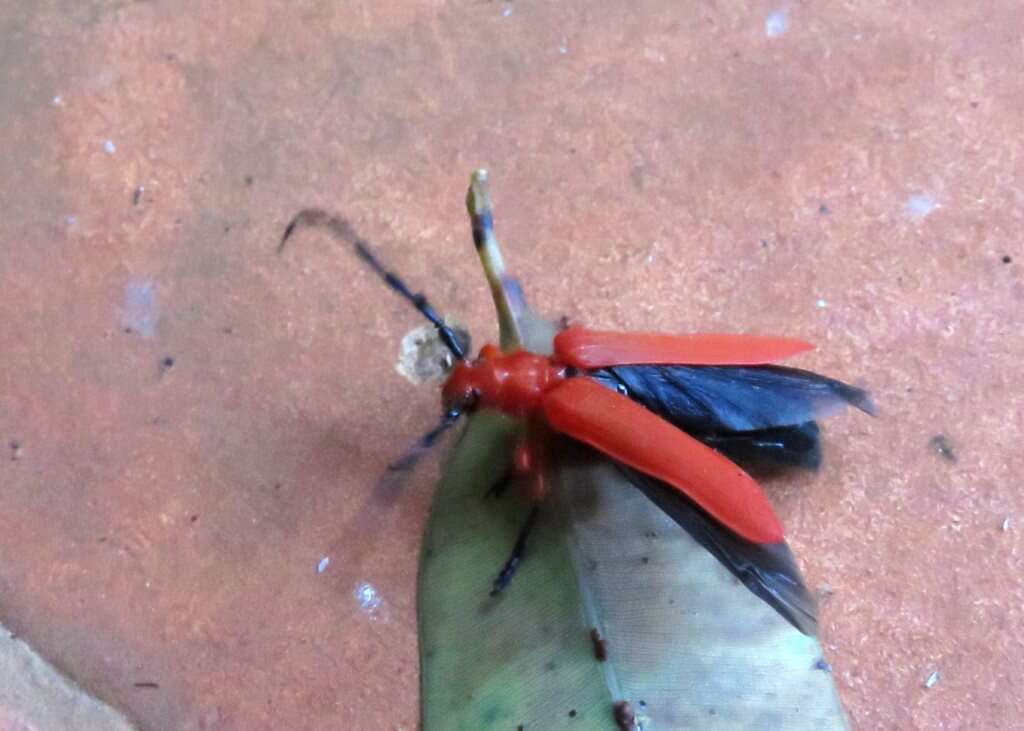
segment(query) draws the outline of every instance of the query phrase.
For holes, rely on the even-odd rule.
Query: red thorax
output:
[[[542,394],[566,378],[566,366],[555,363],[548,357],[520,350],[505,354],[495,346],[488,344],[483,347],[478,358],[474,361],[457,363],[445,384],[442,394],[446,410],[455,407],[460,409],[476,407],[493,408],[514,416],[527,417],[534,413]]]

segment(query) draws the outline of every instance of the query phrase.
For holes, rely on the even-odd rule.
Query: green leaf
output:
[[[501,414],[484,411],[474,414],[445,462],[423,543],[418,596],[423,731],[561,731],[618,731],[613,705],[628,700],[636,716],[636,728],[664,731],[679,729],[845,730],[847,723],[816,639],[800,633],[738,580],[599,455],[568,446],[554,490],[530,538],[524,561],[510,585],[497,598],[489,595],[490,584],[506,560],[529,508],[516,495],[488,496],[488,491],[507,471],[522,426]],[[485,247],[478,247],[496,299],[508,297],[499,308],[503,345],[550,353],[554,326],[530,313],[517,289],[508,298],[509,278],[487,258],[498,245],[489,231]],[[489,200],[470,188],[470,215],[490,214]],[[606,642],[607,658],[599,661],[590,632],[596,629]]]

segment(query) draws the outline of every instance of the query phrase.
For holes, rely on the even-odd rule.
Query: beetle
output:
[[[851,405],[871,415],[875,407],[866,391],[831,378],[776,363],[812,349],[812,344],[794,338],[714,333],[677,335],[602,331],[567,324],[555,335],[551,355],[485,344],[474,359],[468,356],[468,342],[438,315],[423,293],[414,293],[399,276],[385,268],[347,220],[317,208],[300,211],[288,224],[277,248],[280,253],[299,227],[321,227],[349,246],[389,287],[413,305],[432,325],[455,361],[441,391],[442,416],[439,424],[428,432],[392,468],[405,469],[463,416],[480,409],[497,409],[527,425],[512,462],[516,473],[526,478],[526,497],[534,506],[491,590],[496,595],[508,585],[523,557],[537,511],[551,490],[548,480],[561,437],[579,442],[616,463],[628,478],[748,586],[803,632],[814,633],[815,608],[786,543],[782,524],[759,484],[741,465],[817,468],[821,460],[818,420]],[[493,218],[482,175],[476,175],[468,197],[474,243],[480,254],[493,243]],[[492,286],[518,287],[498,271],[487,270]]]

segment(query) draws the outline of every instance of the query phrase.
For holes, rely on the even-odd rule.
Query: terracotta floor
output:
[[[369,503],[377,474],[437,414],[436,392],[409,384],[393,371],[401,335],[420,323],[346,251],[310,234],[284,257],[274,252],[283,225],[299,207],[316,204],[344,211],[398,268],[485,340],[495,332],[489,296],[472,252],[462,199],[469,171],[480,164],[491,169],[500,236],[537,309],[609,328],[755,330],[806,337],[821,348],[800,363],[871,387],[882,409],[876,420],[849,415],[828,424],[827,465],[819,475],[776,485],[773,493],[811,584],[826,588],[821,635],[840,691],[857,729],[1012,729],[1024,726],[1024,496],[1024,411],[1019,384],[1024,356],[1024,45],[1024,5],[1017,0],[809,3],[541,0],[429,2],[2,0],[0,4],[0,246],[0,502],[0,621],[144,729],[414,729],[417,721],[417,663],[414,612],[415,555],[430,495],[432,464],[423,469],[391,508]]]

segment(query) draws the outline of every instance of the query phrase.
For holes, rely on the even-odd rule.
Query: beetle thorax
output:
[[[553,363],[550,358],[525,351],[518,351],[507,354],[502,353],[492,346],[485,346],[477,360],[457,364],[445,385],[443,394],[447,407],[456,402],[472,403],[476,407],[493,408],[515,416],[525,417],[533,414],[543,393],[565,379],[565,368]]]

